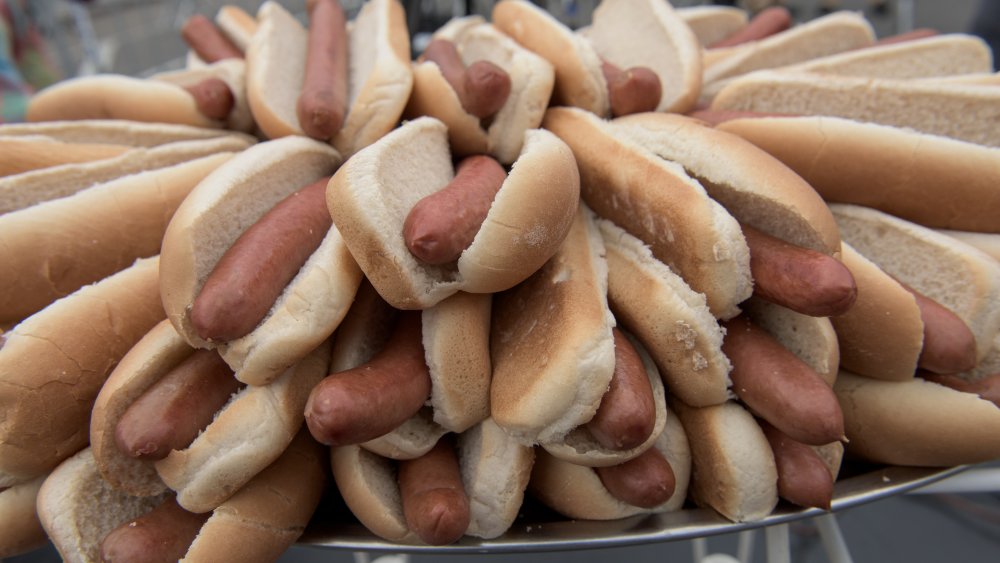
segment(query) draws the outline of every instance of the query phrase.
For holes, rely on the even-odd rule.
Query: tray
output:
[[[608,548],[688,539],[729,533],[810,518],[825,513],[818,509],[802,509],[783,502],[764,520],[734,524],[709,509],[688,508],[683,511],[635,516],[611,521],[568,520],[526,497],[522,513],[507,532],[499,538],[488,540],[466,537],[454,544],[445,546],[405,545],[388,542],[371,534],[351,516],[345,507],[334,499],[326,503],[300,540],[299,544],[357,551],[388,551],[396,553],[446,553],[450,554],[519,553]],[[961,472],[966,466],[949,468],[883,467],[855,467],[847,466],[835,486],[832,508],[834,512],[887,497],[901,494]]]

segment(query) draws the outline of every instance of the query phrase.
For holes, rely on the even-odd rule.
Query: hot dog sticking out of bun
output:
[[[575,161],[567,145],[545,130],[528,130],[520,156],[508,170],[483,154],[455,170],[444,124],[436,119],[425,117],[409,121],[348,160],[333,177],[327,191],[327,204],[337,226],[360,267],[377,291],[391,306],[400,309],[426,308],[457,292],[490,293],[510,288],[532,274],[555,252],[568,231],[579,201],[579,178]],[[404,237],[409,216],[420,213],[423,217],[411,218],[410,242],[427,241],[418,245],[432,250],[432,262],[443,247],[452,258],[441,264],[429,263],[413,254]],[[437,233],[430,240],[413,233]],[[457,244],[451,235],[465,234]]]
[[[759,41],[787,30],[794,22],[790,11],[785,6],[771,6],[760,11],[749,18],[746,12],[742,13],[742,26],[731,25],[731,32],[727,33],[715,40],[707,43],[706,48],[711,49],[721,49]],[[679,11],[685,20],[692,24],[683,11]],[[729,16],[730,20],[735,20],[736,16]],[[719,30],[720,26],[716,26],[715,30]]]
[[[321,498],[326,480],[327,465],[322,448],[301,432],[279,458],[215,510],[204,514],[191,513],[178,506],[172,495],[133,496],[114,488],[103,479],[88,447],[62,464],[45,482],[39,494],[39,514],[46,531],[64,560],[77,562],[102,560],[129,561],[214,561],[233,558],[248,561],[273,561],[292,545],[303,532]]]
[[[177,502],[187,510],[200,513],[211,511],[280,456],[303,425],[303,408],[310,390],[326,374],[330,353],[329,343],[324,343],[268,385],[246,386],[239,382],[216,350],[193,349],[166,319],[151,330],[124,357],[100,391],[90,420],[90,442],[93,456],[107,483],[135,495],[151,496],[168,488],[177,493]]]
[[[187,67],[195,67],[228,59],[242,59],[251,38],[257,27],[256,19],[237,5],[225,5],[220,8],[215,16],[214,21],[202,14],[194,14],[186,19],[180,31],[182,38],[189,48]]]
[[[594,11],[592,24],[585,32],[574,32],[542,9],[524,0],[506,0],[495,4],[492,14],[493,23],[521,44],[551,62],[555,69],[554,104],[582,108],[603,117],[645,111],[687,111],[694,106],[701,84],[701,48],[697,38],[690,28],[668,3],[649,1],[628,2],[613,0],[602,1]],[[620,40],[625,34],[631,38],[626,44]]]
[[[710,5],[702,6],[682,6],[676,8],[676,12],[691,28],[701,45],[707,47],[735,33],[745,27],[750,19],[749,13],[744,9],[733,6]]]
[[[266,384],[292,366],[332,334],[350,306],[362,275],[325,208],[326,181],[340,163],[340,154],[328,145],[298,136],[259,144],[228,162],[203,180],[182,204],[168,226],[162,245],[161,294],[169,319],[189,343],[198,348],[216,347],[241,381],[253,385]]]
[[[331,455],[333,474],[342,496],[353,513],[373,534],[394,542],[439,545],[453,543],[465,535],[489,539],[502,535],[517,517],[534,459],[533,448],[515,443],[492,419],[488,418],[459,435],[449,434],[442,437],[428,453],[412,460],[394,461],[357,446],[334,447]]]
[[[525,131],[539,127],[553,89],[554,73],[549,62],[523,47],[478,15],[454,19],[436,32],[414,66],[414,87],[404,115],[410,118],[425,115],[438,118],[448,126],[451,146],[455,155],[490,154],[503,164],[511,164],[520,154]]]
[[[251,110],[262,132],[271,139],[289,135],[307,135],[332,144],[347,158],[391,130],[398,123],[412,88],[409,37],[402,5],[396,0],[372,0],[364,3],[353,22],[347,23],[342,9],[336,0],[316,0],[308,3],[309,22],[306,28],[277,2],[265,2],[257,12],[258,28],[247,49],[248,93]]]

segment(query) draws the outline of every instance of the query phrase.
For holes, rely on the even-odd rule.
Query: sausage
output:
[[[652,508],[667,502],[673,494],[676,487],[676,479],[669,461],[654,446],[635,458],[618,465],[594,468],[604,486],[612,496],[628,504],[644,508]]]
[[[951,388],[959,391],[976,394],[982,399],[989,401],[1000,407],[1000,373],[974,379],[967,379],[954,374],[936,374],[918,369],[917,375],[925,379]]]
[[[183,558],[211,513],[197,514],[186,511],[178,505],[175,497],[171,496],[151,511],[118,527],[105,536],[100,546],[100,557],[102,562],[125,563],[132,562],[155,563],[175,562]]]
[[[226,37],[218,27],[209,19],[201,14],[195,14],[187,19],[181,29],[181,34],[184,41],[198,56],[202,60],[207,63],[212,63],[231,58],[243,59],[243,52]]]
[[[714,48],[729,47],[763,39],[786,30],[792,26],[792,17],[790,11],[782,6],[772,6],[759,12],[740,30],[708,46],[708,48]]]
[[[404,516],[408,526],[421,540],[430,545],[446,545],[458,540],[465,533],[470,523],[470,507],[461,476],[459,464],[454,446],[446,435],[427,453],[415,459],[400,461],[398,467],[398,481]]]
[[[207,278],[192,307],[191,322],[196,332],[201,338],[211,341],[230,341],[248,334],[261,322],[282,292],[310,256],[319,246],[333,224],[324,198],[329,176],[315,182],[286,197],[244,232],[225,253]]]
[[[235,105],[235,98],[229,86],[222,80],[218,78],[207,78],[195,84],[183,87],[194,99],[198,111],[207,117],[217,120],[223,120],[227,118]]]
[[[171,451],[185,449],[212,420],[214,416],[242,386],[229,367],[215,350],[196,350],[149,388],[125,410],[115,429],[116,444],[121,451],[130,456],[146,460],[163,460]]]
[[[322,380],[311,392],[305,408],[305,417],[309,430],[317,441],[332,446],[338,446],[362,443],[387,433],[415,414],[430,396],[431,382],[421,338],[421,320],[419,311],[401,314],[393,333],[383,349],[368,362],[352,369],[331,374]]]
[[[614,450],[628,450],[642,445],[653,431],[656,420],[655,405],[652,389],[645,368],[638,353],[625,335],[617,329],[613,329],[615,348],[615,369],[609,388],[603,397],[595,416],[585,425],[598,442],[605,447]]]
[[[743,314],[723,323],[726,331],[722,349],[732,363],[731,379],[733,391],[750,410],[776,427],[795,440],[811,445],[827,444],[844,438],[844,421],[839,402],[831,387],[813,370],[762,329],[753,324]]]
[[[466,68],[453,42],[442,39],[434,39],[427,45],[420,59],[435,62],[440,69],[444,78],[452,87],[458,96],[463,109],[468,113],[482,119],[490,117],[502,108],[509,96],[511,89],[511,81],[507,72],[495,64],[485,60],[475,61]]]
[[[754,283],[754,293],[761,298],[806,315],[820,317],[844,314],[854,303],[857,296],[857,286],[851,273],[841,262],[832,257],[816,251],[796,246],[762,232],[746,224],[741,224],[750,252],[750,265]]]
[[[496,195],[506,178],[506,170],[494,158],[484,155],[475,155],[463,159],[459,164],[454,178],[444,188],[421,199],[409,212],[404,222],[403,233],[406,246],[415,257],[426,263],[434,265],[443,264],[456,260],[473,241],[486,217]]]
[[[655,111],[660,101],[662,94],[662,87],[659,77],[650,69],[646,67],[633,67],[623,70],[607,61],[602,61],[602,70],[607,84],[612,116],[617,117],[637,113]]]
[[[923,324],[923,344],[917,365],[924,370],[939,374],[952,374],[970,370],[975,367],[977,360],[977,352],[975,336],[965,322],[949,309],[903,283],[900,284],[915,297]]]
[[[780,497],[798,506],[819,508],[830,510],[833,493],[833,477],[829,469],[817,453],[810,446],[794,440],[764,420],[759,422],[774,454],[778,478],[777,484]]]
[[[347,110],[348,87],[348,38],[346,17],[342,8],[337,0],[316,0],[308,3],[309,21],[308,45],[303,83],[296,107],[299,124],[306,135],[318,140],[327,141],[341,129]]]

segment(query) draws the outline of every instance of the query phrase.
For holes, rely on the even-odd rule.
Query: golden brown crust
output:
[[[43,546],[46,542],[47,536],[38,518],[36,507],[36,497],[46,476],[40,476],[32,481],[0,491],[0,519],[4,524],[0,529],[0,558],[5,558],[24,553]]]

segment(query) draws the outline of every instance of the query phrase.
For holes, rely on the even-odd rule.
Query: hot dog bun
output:
[[[6,266],[5,273],[0,275],[0,322],[15,322],[39,310],[53,301],[129,266],[137,259],[158,254],[165,229],[173,213],[194,186],[213,170],[231,157],[233,153],[225,152],[108,181],[66,197],[47,201],[15,212],[0,215],[0,237],[6,242],[0,249],[0,259]]]
[[[525,131],[539,127],[553,89],[554,75],[551,65],[541,57],[522,47],[495,27],[478,16],[468,16],[449,23],[435,33],[433,37],[453,41],[466,65],[479,61],[489,61],[507,72],[511,82],[510,94],[498,112],[492,116],[488,127],[481,127],[480,119],[464,110],[454,89],[448,84],[437,64],[429,61],[414,63],[414,83],[405,114],[409,118],[425,115],[438,118],[448,126],[450,143],[454,154],[461,155],[484,153],[494,155],[501,163],[510,164],[520,155]]]
[[[36,499],[40,488],[47,475],[42,475],[30,481],[0,491],[0,521],[5,522],[0,534],[0,557],[6,558],[27,552],[40,547],[46,543],[46,534],[38,519],[36,508]]]
[[[86,428],[92,405],[100,388],[122,356],[154,325],[164,318],[157,287],[158,258],[138,260],[135,265],[59,300],[20,323],[4,335],[5,342],[0,351],[0,402],[6,415],[0,429],[0,486],[8,486],[29,480],[46,472],[87,444],[89,437]]]
[[[149,80],[156,80],[181,86],[193,86],[203,80],[210,78],[219,78],[228,86],[233,96],[234,105],[225,120],[225,127],[231,130],[248,132],[253,130],[255,124],[248,102],[246,83],[246,65],[244,61],[239,59],[227,59],[197,68],[172,71],[157,73],[150,76]]]
[[[841,362],[841,346],[833,322],[836,317],[818,317],[801,314],[781,306],[763,300],[757,297],[753,297],[744,304],[745,312],[757,326],[761,327],[777,340],[785,348],[812,368],[825,381],[832,386],[836,378]]]
[[[516,160],[475,239],[455,263],[432,267],[419,261],[409,252],[401,235],[405,218],[417,200],[444,187],[454,175],[445,125],[436,119],[424,117],[408,122],[347,161],[331,179],[326,199],[333,219],[369,281],[391,306],[402,309],[426,308],[459,291],[486,293],[504,290],[522,281],[541,266],[555,251],[565,236],[577,207],[579,195],[578,175],[572,155],[565,145],[547,131],[529,130],[520,157]]]
[[[191,307],[206,279],[224,253],[244,231],[280,200],[302,187],[332,173],[340,163],[340,155],[330,146],[305,138],[294,137],[259,144],[218,168],[194,189],[179,208],[167,228],[162,247],[161,289],[164,306],[171,321],[188,342],[197,347],[219,346],[220,352],[242,381],[256,385],[271,381],[325,340],[334,330],[345,314],[360,282],[361,274],[349,253],[336,227],[330,229],[320,245],[280,296],[268,315],[251,333],[228,342],[208,343],[197,335],[191,323]]]
[[[129,149],[125,146],[102,144],[68,143],[42,136],[6,136],[0,130],[0,150],[8,157],[0,165],[0,177],[9,176],[62,164],[94,161],[114,157]]]
[[[343,126],[331,142],[345,158],[373,142],[389,131],[398,123],[412,88],[412,73],[410,65],[409,35],[403,9],[397,0],[373,0],[364,4],[350,27],[349,56],[349,109]],[[303,134],[296,113],[296,102],[302,85],[306,60],[307,30],[288,12],[275,2],[264,2],[257,13],[258,28],[247,49],[249,103],[255,119],[268,138]]]
[[[534,462],[534,453],[531,447],[518,445],[489,418],[458,436],[457,445],[464,489],[470,500],[470,523],[465,534],[485,538],[494,538],[506,531],[517,516]],[[333,475],[342,496],[354,515],[375,535],[394,542],[414,544],[421,542],[408,527],[404,517],[394,462],[357,446],[344,446],[331,449],[331,460]]]
[[[833,117],[778,117],[738,119],[719,124],[718,128],[741,136],[778,158],[804,178],[826,201],[864,205],[929,227],[986,232],[1000,232],[1000,227],[995,219],[1000,210],[1000,200],[994,187],[1000,180],[1000,162],[998,149],[906,129]],[[959,207],[962,213],[948,212]]]
[[[733,6],[710,5],[702,6],[684,6],[676,8],[676,13],[689,25],[702,46],[706,47],[719,41],[731,35],[746,26],[749,20],[749,15],[746,10]]]
[[[705,294],[712,313],[720,319],[738,315],[739,306],[752,292],[748,250],[738,223],[721,205],[709,197],[701,184],[687,174],[680,165],[666,161],[629,136],[619,134],[613,126],[588,112],[572,108],[550,108],[542,125],[564,140],[573,150],[581,175],[581,194],[589,207],[602,217],[611,220],[649,245],[654,256],[679,274],[696,291]]]
[[[1000,261],[1000,234],[977,232],[938,229],[941,233],[951,237],[956,238],[970,245],[975,247],[999,261]]]
[[[237,5],[223,5],[219,9],[215,17],[215,22],[223,33],[241,50],[246,51],[251,39],[257,28],[257,22],[256,18]]]
[[[297,540],[304,530],[321,497],[326,477],[326,465],[321,448],[303,432],[277,460],[215,510],[205,523],[184,557],[185,561],[215,561],[233,558],[243,561],[273,561]],[[39,496],[39,515],[46,530],[64,561],[99,561],[101,542],[110,531],[141,516],[157,505],[164,496],[136,497],[115,489],[102,479],[88,447],[63,463],[44,484]]]
[[[119,119],[83,119],[79,120],[0,124],[0,137],[7,138],[30,136],[41,136],[67,143],[84,143],[122,145],[138,147],[150,147],[178,141],[205,139],[227,136],[244,136],[240,133],[225,130],[164,123],[151,123]],[[247,141],[256,141],[249,136],[245,135]]]

